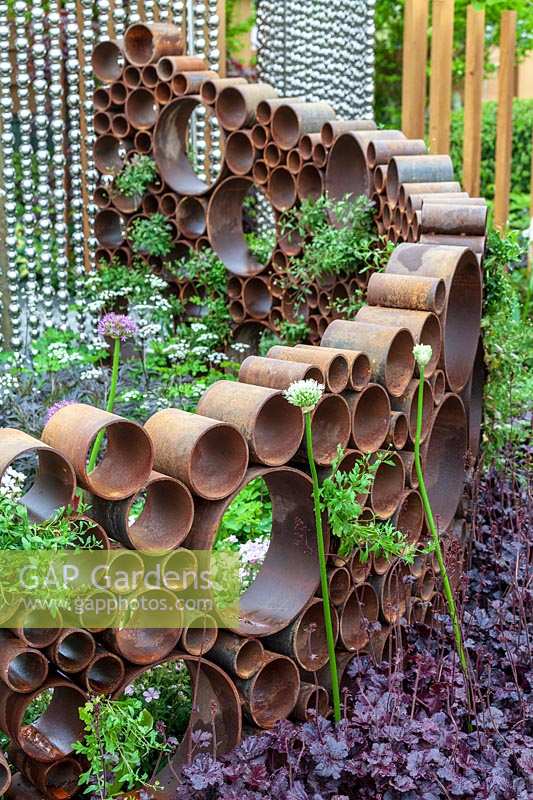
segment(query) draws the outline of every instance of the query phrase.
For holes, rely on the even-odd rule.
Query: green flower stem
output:
[[[444,593],[452,623],[456,648],[465,680],[465,685],[468,695],[469,677],[467,656],[463,644],[462,633],[452,589],[444,560],[438,532],[426,488],[421,464],[420,449],[420,443],[422,427],[423,409],[424,375],[424,367],[419,364],[420,377],[418,394],[417,415],[417,423],[415,441],[415,461],[416,471],[419,483],[419,489],[422,499],[427,522],[430,530],[442,578]]]
[[[114,342],[111,381],[106,407],[106,411],[110,413],[113,411],[115,401],[118,382],[120,359],[120,339],[115,337]],[[91,473],[95,468],[105,434],[105,430],[101,430],[96,437],[91,452],[86,473]]]
[[[313,452],[311,412],[304,413],[307,454],[312,478],[314,507],[322,595],[324,619],[325,623],[331,680],[334,715],[335,722],[340,722],[341,716],[340,691],[335,651],[335,641],[333,629],[330,602],[325,550],[320,503],[320,491],[317,472]]]

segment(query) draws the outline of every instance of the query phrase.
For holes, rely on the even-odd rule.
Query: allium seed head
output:
[[[413,347],[413,354],[415,359],[417,363],[420,367],[426,367],[431,360],[432,356],[432,349],[431,345],[418,344]]]
[[[304,413],[312,411],[318,403],[324,391],[324,386],[313,379],[294,381],[284,393],[285,398],[293,405],[301,408]]]

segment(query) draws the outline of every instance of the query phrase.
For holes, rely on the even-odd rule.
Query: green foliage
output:
[[[250,32],[254,26],[256,17],[255,4],[252,7],[252,12],[246,19],[239,21],[235,20],[236,13],[236,9],[239,5],[238,0],[226,0],[226,49],[228,58],[238,58],[243,46],[241,39],[242,36]]]
[[[383,522],[377,521],[375,517],[369,520],[360,521],[363,510],[362,497],[366,496],[371,489],[378,467],[383,463],[387,464],[387,453],[382,453],[371,459],[369,455],[363,455],[349,472],[339,470],[339,465],[344,455],[344,450],[339,446],[336,457],[331,466],[331,474],[324,479],[320,491],[321,509],[327,512],[331,532],[339,539],[339,555],[346,556],[355,550],[359,552],[362,561],[366,561],[372,554],[388,558],[398,557],[411,564],[415,554],[415,548],[407,543],[405,534],[395,529],[391,521]]]
[[[0,492],[0,550],[21,550],[25,551],[48,550],[60,551],[67,549],[100,549],[101,545],[96,538],[88,533],[92,523],[83,520],[73,520],[68,517],[73,513],[70,508],[60,508],[51,519],[43,522],[35,522],[29,519],[27,508],[14,497]]]
[[[486,463],[500,462],[505,456],[505,449],[508,444],[516,446],[527,442],[530,436],[531,424],[527,414],[531,407],[531,398],[533,394],[533,327],[531,323],[530,311],[533,288],[525,270],[518,265],[525,254],[516,232],[503,238],[494,230],[489,233],[484,265],[485,298],[482,325],[487,375],[484,393],[484,457]]]
[[[272,521],[272,506],[267,485],[262,478],[256,478],[247,484],[234,499],[224,514],[217,535],[217,542],[222,542],[228,537],[239,537],[241,542],[270,534]]]
[[[109,800],[125,792],[149,786],[150,777],[142,762],[155,751],[164,754],[169,748],[155,727],[153,717],[138,699],[110,700],[100,695],[89,700],[79,711],[80,718],[85,724],[85,734],[83,740],[74,744],[74,751],[87,759],[89,766],[80,779],[80,784],[85,787],[85,794],[91,794],[99,800]]]
[[[170,273],[179,280],[190,281],[199,289],[203,289],[215,296],[226,298],[227,280],[227,270],[224,264],[215,252],[209,248],[205,248],[199,251],[194,251],[187,257],[166,265]]]
[[[270,259],[276,242],[275,233],[271,233],[270,235],[263,235],[255,233],[246,233],[245,238],[249,249],[258,262],[266,265]]]
[[[172,246],[172,229],[166,217],[160,213],[155,213],[146,218],[139,217],[134,220],[128,230],[128,235],[132,248],[135,253],[163,257],[170,253]]]
[[[155,179],[157,175],[157,168],[153,159],[146,155],[137,154],[128,162],[117,176],[115,180],[115,187],[119,192],[127,197],[134,197],[140,195],[144,195],[148,187]]]
[[[267,330],[262,335],[259,344],[259,355],[265,356],[270,348],[275,345],[280,345],[293,346],[298,343],[306,340],[309,334],[309,328],[307,323],[303,318],[296,322],[291,322],[284,319],[279,326],[279,332],[276,334]]]

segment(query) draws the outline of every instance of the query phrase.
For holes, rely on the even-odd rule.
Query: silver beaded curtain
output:
[[[373,117],[374,69],[374,22],[375,0],[257,0],[258,71],[261,79],[272,84],[286,96],[303,96],[307,100],[325,100],[330,102],[340,118]]]
[[[93,234],[94,207],[92,197],[97,176],[92,155],[94,136],[91,128],[94,82],[91,63],[92,48],[100,39],[121,37],[126,26],[135,21],[170,21],[184,27],[188,51],[205,55],[212,70],[220,69],[219,22],[220,0],[17,0],[13,3],[0,0],[0,35],[3,46],[0,56],[0,348],[17,350],[28,346],[47,327],[75,327],[84,317],[71,312],[86,270],[91,268],[95,250]],[[199,119],[196,124],[200,127],[206,122]]]

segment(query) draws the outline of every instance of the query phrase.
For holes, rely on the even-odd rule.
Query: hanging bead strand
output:
[[[123,35],[126,23],[126,10],[122,0],[115,0],[112,7],[112,15],[114,34],[113,38],[120,39]]]

